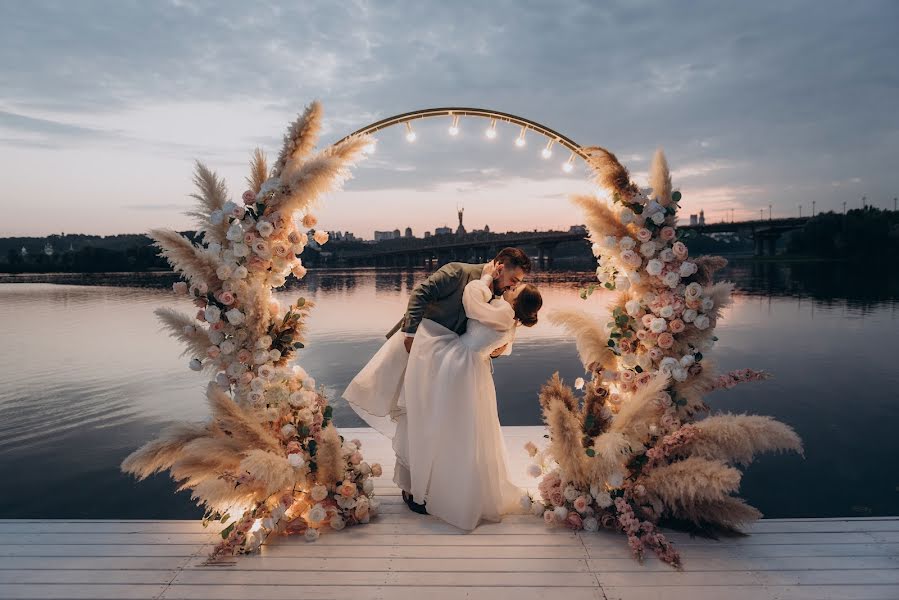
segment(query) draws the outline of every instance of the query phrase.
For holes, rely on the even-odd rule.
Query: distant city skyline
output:
[[[0,236],[42,236],[63,230],[91,234],[142,233],[153,227],[190,228],[192,162],[198,158],[225,177],[233,198],[242,194],[250,154],[257,145],[275,157],[286,126],[309,100],[320,98],[325,109],[322,145],[389,115],[434,106],[478,106],[516,114],[550,126],[584,145],[600,144],[614,151],[644,186],[651,156],[659,145],[667,151],[675,185],[684,193],[681,222],[703,209],[707,222],[807,214],[863,204],[892,209],[899,191],[899,127],[894,112],[899,100],[894,58],[899,52],[899,4],[885,0],[821,5],[810,0],[783,4],[559,3],[553,6],[467,2],[369,3],[362,0],[349,3],[232,3],[8,2],[0,4],[0,159],[4,169]],[[449,120],[415,123],[416,141],[407,143],[402,126],[378,132],[378,150],[354,170],[343,191],[328,196],[317,212],[320,228],[370,235],[376,230],[432,230],[441,223],[455,228],[454,207],[465,204],[467,224],[499,230],[564,229],[582,220],[565,196],[592,190],[582,163],[566,174],[559,168],[568,156],[559,149],[546,161],[539,154],[547,141],[532,132],[516,147],[519,130],[499,122],[495,140],[484,136],[488,121],[462,118],[459,135],[448,135]]]

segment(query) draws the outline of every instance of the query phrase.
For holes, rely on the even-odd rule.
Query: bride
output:
[[[461,335],[430,319],[422,319],[409,354],[393,418],[402,424],[396,428],[393,443],[398,457],[405,457],[409,473],[408,485],[412,498],[427,507],[427,512],[461,529],[473,530],[481,520],[498,521],[503,514],[520,512],[519,503],[524,492],[509,480],[506,448],[498,417],[490,354],[513,341],[517,326],[534,326],[542,301],[539,291],[533,285],[519,285],[493,301],[493,280],[501,276],[505,265],[492,262],[484,266],[482,276],[465,285],[462,295],[462,305],[469,318],[465,332]],[[380,371],[369,364],[357,377]],[[355,379],[348,392],[361,385]],[[352,393],[345,396],[354,404]]]

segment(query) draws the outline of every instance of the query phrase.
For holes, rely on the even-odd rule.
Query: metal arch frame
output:
[[[338,144],[355,135],[373,133],[391,126],[411,122],[419,119],[441,117],[470,116],[491,119],[506,122],[532,130],[557,143],[583,159],[587,160],[588,156],[584,149],[572,139],[556,131],[537,122],[512,114],[486,109],[466,107],[443,107],[417,110],[392,116],[370,124],[355,131],[337,142]]]

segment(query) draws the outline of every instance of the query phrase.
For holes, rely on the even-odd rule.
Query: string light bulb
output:
[[[458,115],[453,115],[453,120],[451,126],[449,127],[448,132],[451,136],[457,136],[459,133],[459,129],[458,125],[459,117]]]
[[[367,155],[370,155],[376,152],[377,146],[377,140],[372,139],[370,143],[363,147],[362,152]]]
[[[542,150],[540,155],[545,159],[549,159],[552,155],[552,147],[555,140],[550,139],[547,144]]]
[[[573,166],[575,155],[573,152],[569,158],[562,166],[562,170],[567,173],[569,173],[573,170]]]
[[[518,137],[515,141],[515,145],[520,148],[526,146],[525,136],[526,132],[526,128],[527,127],[523,126],[520,133]]]
[[[406,135],[406,140],[411,143],[415,141],[417,137],[412,127],[410,122],[405,122],[407,132]]]
[[[491,123],[487,130],[486,130],[485,134],[488,139],[495,139],[497,135],[496,128],[496,119],[491,119]]]

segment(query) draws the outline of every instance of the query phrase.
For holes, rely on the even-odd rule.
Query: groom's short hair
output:
[[[530,273],[532,265],[529,256],[518,248],[508,247],[501,250],[495,257],[495,262],[510,266],[520,267],[524,273]]]

